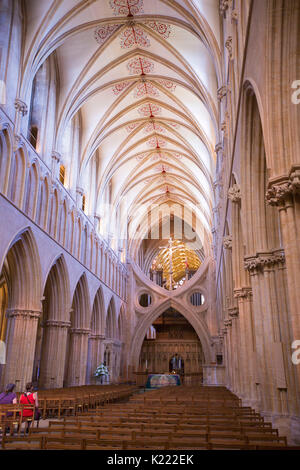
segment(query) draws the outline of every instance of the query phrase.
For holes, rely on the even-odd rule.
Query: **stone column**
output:
[[[300,318],[299,297],[300,275],[300,246],[299,242],[300,222],[300,168],[299,165],[292,167],[288,176],[283,176],[270,181],[268,190],[266,194],[266,200],[269,205],[275,206],[279,209],[280,224],[286,263],[287,281],[288,297],[290,314],[289,315],[289,322],[291,330],[292,342],[296,340],[300,340]],[[296,414],[300,414],[300,365],[293,365],[296,380],[295,387],[295,396],[298,397]],[[290,357],[294,351],[290,348]]]
[[[219,335],[219,339],[224,343],[224,352],[223,363],[226,367],[226,371],[225,378],[226,382],[225,384],[229,389],[231,388],[232,380],[232,371],[231,364],[232,366],[231,349],[231,332],[232,320],[224,320],[224,326],[225,326],[227,330],[227,334],[223,337],[222,335]]]
[[[44,329],[42,350],[41,363],[41,369],[39,383],[41,387],[46,389],[63,387],[64,373],[66,354],[67,337],[68,329],[71,325],[71,323],[57,320],[48,320],[45,322]]]
[[[281,406],[278,390],[280,388],[286,388],[286,383],[282,357],[282,345],[280,339],[280,327],[278,321],[279,316],[278,305],[276,301],[276,288],[274,280],[274,272],[278,263],[284,263],[284,254],[282,250],[276,250],[263,253],[258,253],[254,256],[245,258],[245,267],[250,273],[253,292],[255,332],[256,343],[257,361],[256,367],[261,375],[257,379],[262,389],[262,395],[261,410],[265,413],[281,413]]]
[[[255,382],[256,378],[255,371],[255,350],[253,326],[252,295],[252,291],[251,287],[242,287],[242,288],[234,290],[234,295],[238,302],[238,307],[240,323],[240,340],[241,348],[242,370],[243,379],[242,388],[242,394],[243,402],[248,406],[257,406],[256,387]]]
[[[11,309],[6,312],[7,320],[7,339],[6,364],[4,378],[5,383],[16,383],[16,391],[20,391],[24,390],[26,383],[31,381],[33,372],[34,358],[38,321],[42,311],[23,309]]]
[[[85,385],[86,377],[87,360],[88,352],[88,336],[90,333],[90,329],[84,328],[73,328],[70,330],[68,366],[67,381],[67,386],[72,386]]]
[[[88,357],[87,372],[86,383],[88,384],[92,383],[96,383],[96,379],[93,375],[96,369],[100,364],[103,360],[104,348],[104,342],[105,336],[98,334],[91,334],[88,339],[88,350],[89,348]]]
[[[238,308],[229,308],[228,311],[229,318],[231,319],[231,351],[230,353],[232,361],[231,368],[232,366],[232,380],[233,378],[232,387],[232,391],[240,396],[241,394],[241,382],[240,377],[241,371],[240,344],[239,321],[239,313]]]

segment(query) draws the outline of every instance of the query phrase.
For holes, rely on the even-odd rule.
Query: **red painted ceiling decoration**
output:
[[[171,33],[171,25],[169,24],[164,23],[155,21],[145,21],[145,25],[149,27],[155,31],[159,34],[165,39],[169,38],[169,37]]]
[[[138,111],[142,116],[147,117],[153,117],[157,115],[161,114],[162,110],[158,105],[152,103],[148,103],[138,108]]]
[[[129,81],[123,81],[123,82],[116,83],[112,89],[112,90],[115,96],[119,94],[129,86],[131,82]]]
[[[164,128],[160,125],[156,123],[152,122],[149,122],[144,128],[144,133],[148,133],[158,131],[156,132],[164,133],[166,132],[165,128]]]
[[[141,161],[145,159],[149,154],[147,153],[142,153],[144,154],[140,154],[136,156],[136,160],[139,161]]]
[[[132,16],[143,12],[143,0],[110,0],[110,5],[113,10],[115,15],[130,16]]]
[[[180,129],[180,125],[177,123],[169,121],[168,124],[176,129]]]
[[[127,67],[129,71],[130,75],[144,75],[148,73],[152,73],[154,69],[154,63],[149,60],[149,59],[142,57],[136,57],[128,62]]]
[[[95,29],[94,35],[97,42],[102,46],[112,35],[116,30],[120,28],[121,24],[108,24],[99,27]]]
[[[138,46],[144,48],[146,48],[150,47],[150,41],[147,36],[144,30],[139,26],[135,24],[129,26],[124,29],[120,36],[121,42],[121,48],[124,49],[128,49],[132,47],[136,47]]]
[[[160,192],[164,192],[165,194],[169,194],[171,191],[169,186],[168,185],[166,186],[162,186],[164,187],[160,188]]]
[[[153,161],[163,161],[161,160],[170,161],[171,159],[171,157],[167,153],[160,151],[154,153],[153,152],[140,154],[141,155],[136,156],[136,158],[138,161],[142,161],[143,160],[147,157],[151,155],[151,156],[150,160]],[[179,159],[182,158],[180,154],[175,153],[171,153],[174,157]]]
[[[151,82],[150,82],[143,81],[143,82],[138,84],[135,89],[134,93],[134,97],[136,98],[140,98],[144,96],[150,96],[157,97],[159,96],[159,92]]]
[[[157,172],[159,172],[163,174],[164,175],[167,173],[165,172],[169,172],[171,171],[169,166],[163,164],[161,165],[156,166],[154,170]]]
[[[133,131],[138,127],[140,126],[140,123],[138,122],[134,122],[136,123],[131,123],[126,126],[125,128],[128,133],[132,132]]]
[[[174,92],[176,88],[176,84],[170,80],[162,79],[158,79],[157,81],[164,87],[168,89],[170,91]]]
[[[172,153],[173,157],[178,158],[176,159],[181,159],[182,157],[182,155],[178,153],[173,153],[173,155]]]
[[[154,136],[147,141],[147,145],[150,147],[156,148],[165,147],[167,146],[167,141],[159,137],[155,136]]]

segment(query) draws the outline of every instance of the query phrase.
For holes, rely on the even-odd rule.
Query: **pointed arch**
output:
[[[241,167],[242,210],[245,226],[250,227],[247,232],[246,245],[247,254],[254,254],[269,249],[275,249],[280,246],[279,235],[279,214],[275,207],[268,206],[265,202],[265,196],[267,189],[269,174],[266,157],[265,146],[262,123],[258,103],[254,89],[250,82],[246,81],[244,85],[243,93],[243,112],[242,125],[243,133],[241,154],[245,156],[242,160]]]
[[[185,317],[188,322],[192,325],[198,336],[202,346],[206,365],[210,363],[213,359],[210,334],[206,325],[205,322],[198,317],[192,312],[174,300],[169,299],[164,302],[156,309],[151,312],[147,315],[144,315],[138,326],[137,326],[131,342],[130,357],[130,362],[137,370],[139,358],[143,342],[148,330],[154,321],[168,308],[172,307]]]
[[[24,211],[28,216],[30,218],[34,220],[36,211],[39,185],[39,170],[37,162],[33,162],[28,171],[26,182],[25,196],[24,205]]]
[[[20,148],[13,154],[10,171],[9,186],[9,199],[20,208],[22,208],[22,204],[25,184],[27,156],[24,148]]]
[[[96,293],[93,304],[92,314],[90,327],[92,335],[93,334],[100,335],[104,335],[105,327],[105,315],[104,300],[102,287],[100,286]]]
[[[72,304],[71,317],[70,315],[71,325],[74,328],[89,328],[90,312],[90,304],[88,287],[87,278],[85,273],[83,273],[78,281],[73,295]]]
[[[112,339],[116,338],[117,323],[116,316],[116,309],[115,304],[114,297],[112,297],[108,306],[106,316],[105,331],[105,335],[106,339]]]
[[[12,139],[10,127],[6,124],[0,123],[0,129],[2,125],[2,129],[0,132],[0,192],[6,195],[7,193],[9,178],[10,168],[12,157]]]
[[[8,308],[35,308],[40,310],[41,306],[41,270],[40,259],[35,239],[30,227],[26,227],[14,237],[9,246],[6,253],[5,259],[8,265],[10,274],[9,285],[10,294]]]

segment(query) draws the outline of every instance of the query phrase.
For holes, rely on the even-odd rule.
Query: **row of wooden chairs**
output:
[[[35,410],[36,408],[34,404],[0,404],[0,429],[2,434],[2,438],[8,431],[12,435],[16,428],[18,436],[20,435],[23,423],[25,423],[25,428],[29,430],[29,425],[34,426],[35,420]],[[23,412],[29,412],[30,416],[24,416],[24,414],[29,414]]]
[[[147,437],[132,439],[100,439],[88,437],[77,436],[66,436],[62,437],[58,436],[33,435],[24,438],[5,436],[1,446],[5,450],[32,450],[36,449],[47,450],[140,450],[144,449],[155,450],[196,450],[235,449],[244,450],[273,449],[286,449],[285,443],[276,442],[252,443],[246,438],[237,440],[219,440],[206,438],[202,440],[198,439],[194,440],[190,439],[185,443],[179,435],[177,441],[174,437],[171,439],[156,438],[152,440]]]
[[[141,394],[131,395],[127,403],[117,403],[113,400],[87,408],[83,407],[71,416],[65,414],[61,419],[50,420],[47,427],[29,429],[29,437],[5,436],[2,443],[4,449],[37,448],[42,449],[93,449],[97,450],[104,449],[167,449],[256,449],[263,448],[282,449],[287,447],[286,437],[279,436],[278,432],[257,413],[249,407],[244,407],[227,389],[204,387],[183,387],[170,387]],[[223,406],[214,405],[221,402]],[[206,400],[209,394],[210,400]]]
[[[255,429],[247,427],[240,428],[224,427],[205,426],[194,429],[187,429],[182,426],[178,426],[172,429],[163,427],[163,426],[151,428],[151,425],[138,429],[138,426],[134,429],[129,425],[111,427],[99,425],[91,427],[88,423],[75,426],[68,423],[66,426],[53,425],[46,428],[37,428],[30,430],[30,434],[57,435],[61,437],[72,435],[80,435],[84,434],[85,437],[91,435],[97,439],[110,437],[115,439],[126,438],[133,440],[140,438],[154,439],[158,437],[167,438],[169,441],[173,439],[199,439],[208,442],[212,439],[221,439],[226,438],[234,440],[239,439],[247,440],[247,442],[254,441],[273,441],[283,443],[287,446],[286,438],[279,436],[277,431],[269,428],[263,428]]]
[[[137,389],[133,386],[128,386],[105,386],[71,387],[67,389],[44,391],[39,392],[39,408],[44,419],[55,416],[59,418],[65,415],[76,415],[97,407],[119,400],[128,399],[131,394]]]

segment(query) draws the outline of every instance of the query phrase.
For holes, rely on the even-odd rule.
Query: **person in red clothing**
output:
[[[38,407],[38,399],[37,392],[34,392],[33,388],[33,384],[30,382],[26,384],[26,392],[23,393],[20,397],[20,404],[26,405],[27,404],[31,405],[35,405],[37,411]],[[33,410],[29,409],[24,409],[23,412],[23,417],[25,418],[29,418],[33,416]],[[30,421],[27,421],[27,425],[26,432],[28,432],[30,424]],[[34,415],[34,419],[40,419],[35,416]]]

